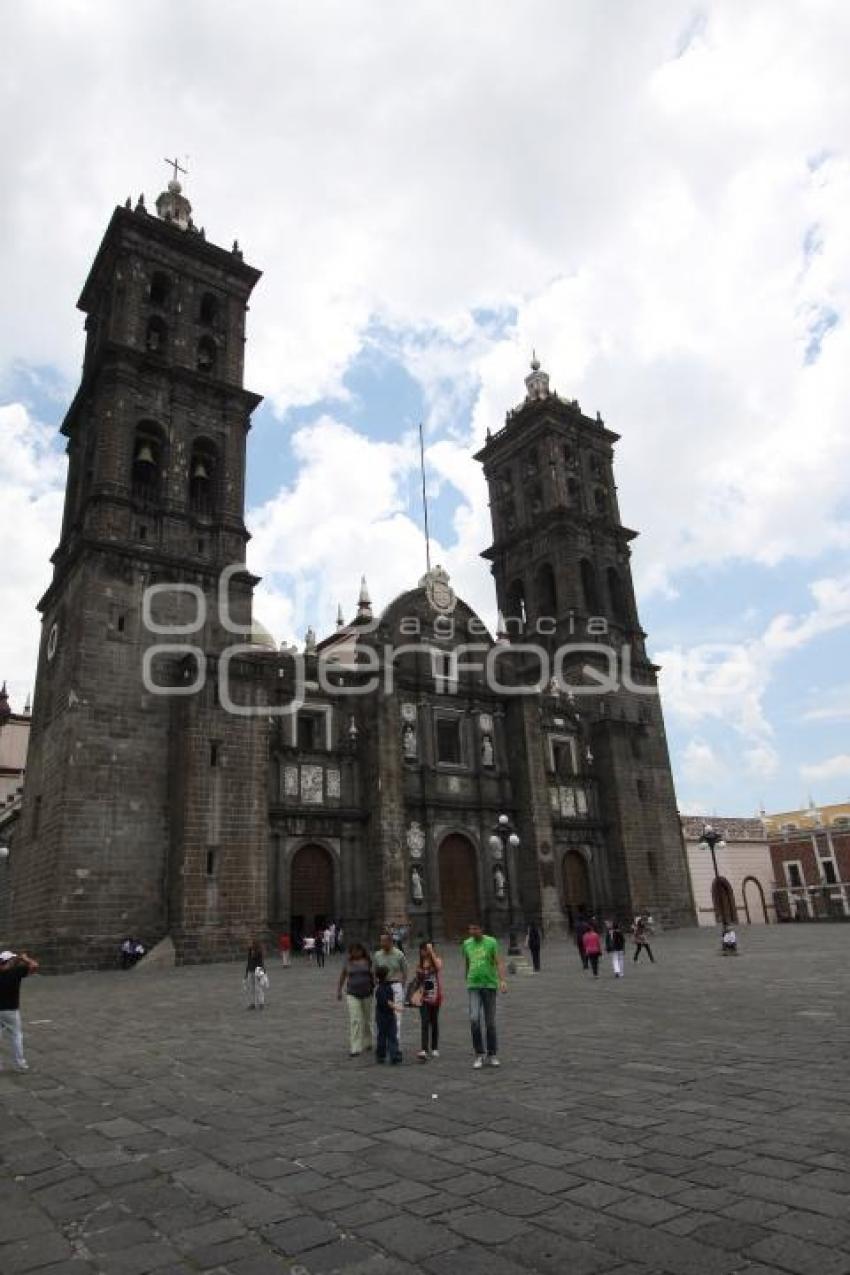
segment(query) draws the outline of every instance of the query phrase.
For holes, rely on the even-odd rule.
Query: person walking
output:
[[[307,935],[303,938],[302,949],[308,963],[312,962],[313,955],[315,951],[316,943],[315,935]]]
[[[314,947],[317,967],[324,968],[326,955],[324,939],[324,932],[321,930],[317,930],[314,941]]]
[[[376,1031],[377,1035],[375,1061],[380,1064],[384,1063],[388,1055],[391,1063],[397,1064],[402,1062],[402,1054],[399,1041],[399,1022],[401,1011],[396,1002],[393,987],[389,980],[386,966],[381,966],[376,971],[375,1010]]]
[[[635,946],[633,961],[637,962],[642,950],[645,949],[651,963],[655,961],[649,941],[652,932],[650,919],[640,914],[635,919],[632,929],[632,935]]]
[[[29,1070],[24,1054],[22,1024],[20,1009],[20,989],[23,979],[38,972],[38,962],[24,953],[17,954],[10,950],[0,951],[0,1043],[8,1037],[11,1049],[13,1070],[24,1073]]]
[[[584,914],[580,913],[576,921],[575,928],[575,938],[576,944],[582,964],[583,969],[587,971],[589,964],[587,956],[584,950],[583,941],[584,934],[591,928],[589,922]]]
[[[540,958],[542,938],[541,931],[533,921],[528,927],[526,938],[526,945],[530,954],[534,971],[539,972],[541,967]]]
[[[264,954],[262,946],[257,939],[253,939],[248,950],[244,980],[244,984],[248,1000],[247,1009],[263,1010],[265,1002],[265,990],[264,985],[266,981],[264,966]]]
[[[285,969],[291,966],[291,953],[292,943],[289,933],[282,933],[278,939],[278,949],[282,965]]]
[[[364,945],[355,942],[350,945],[340,975],[337,991],[337,998],[340,1002],[345,991],[349,1021],[349,1056],[354,1057],[371,1048],[373,977],[372,961]]]
[[[379,947],[374,953],[372,959],[376,977],[380,969],[386,970],[386,980],[392,987],[396,1006],[400,1014],[403,1009],[405,987],[408,975],[408,963],[405,955],[394,942],[390,931],[386,929],[380,936]],[[401,1044],[401,1019],[398,1023],[398,1039]]]
[[[592,971],[594,977],[598,977],[599,965],[601,950],[601,943],[599,935],[594,927],[589,925],[582,936],[582,947],[583,953]]]
[[[499,1066],[496,1021],[497,998],[498,992],[507,993],[505,965],[496,938],[484,934],[480,923],[469,925],[469,936],[462,945],[465,967],[472,1041],[475,1058],[473,1067],[480,1070],[486,1062],[495,1067]]]
[[[625,935],[622,927],[618,921],[614,920],[606,930],[606,950],[611,958],[612,969],[615,977],[623,977],[624,969]]]
[[[421,1032],[421,1047],[417,1057],[422,1061],[439,1057],[439,1013],[443,998],[442,970],[443,962],[436,952],[431,941],[420,944],[417,969],[415,974],[417,993],[421,998],[419,1005]]]

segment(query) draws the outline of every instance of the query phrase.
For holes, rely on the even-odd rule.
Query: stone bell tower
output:
[[[149,213],[142,197],[114,210],[77,305],[87,317],[82,380],[62,423],[69,461],[64,513],[51,583],[38,606],[43,617],[24,809],[12,864],[12,935],[57,968],[108,962],[128,931],[152,943],[170,933],[183,960],[242,945],[245,931],[265,919],[265,832],[255,810],[265,763],[263,734],[256,721],[222,712],[211,675],[224,645],[247,640],[223,630],[218,604],[220,572],[235,563],[228,595],[233,623],[250,628],[253,580],[245,570],[244,492],[246,437],[259,397],[242,387],[247,300],[261,273],[245,263],[236,243],[230,251],[214,246],[194,223],[175,168],[175,176]]]
[[[534,358],[523,403],[508,413],[503,429],[489,435],[477,458],[482,462],[490,496],[493,542],[483,555],[491,562],[499,606],[512,642],[537,644],[548,653],[548,672],[561,680],[562,708],[548,703],[540,711],[544,768],[550,772],[550,811],[540,808],[537,824],[545,826],[565,776],[557,774],[558,736],[547,739],[546,719],[580,722],[581,738],[567,739],[568,789],[576,794],[557,813],[552,835],[568,846],[581,841],[590,869],[586,903],[628,914],[645,908],[674,923],[693,923],[693,908],[657,684],[657,668],[648,660],[632,582],[630,544],[638,534],[621,524],[613,472],[614,448],[619,436],[550,388],[549,377]],[[518,664],[530,680],[538,675],[534,657],[519,653]],[[529,763],[534,764],[535,744],[529,743]]]

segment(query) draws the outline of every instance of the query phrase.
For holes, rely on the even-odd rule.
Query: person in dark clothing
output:
[[[251,943],[248,950],[244,980],[248,1000],[247,1009],[263,1009],[265,1002],[263,979],[259,975],[264,973],[264,951],[258,940],[254,939]]]
[[[402,1055],[398,1040],[398,1012],[395,1004],[393,986],[387,980],[387,971],[379,966],[375,972],[377,983],[375,998],[375,1016],[377,1036],[376,1051],[376,1062],[384,1063],[389,1053],[391,1063],[401,1063]]]
[[[22,980],[38,971],[38,963],[25,953],[17,954],[8,950],[0,952],[0,1042],[8,1036],[11,1044],[13,1068],[20,1073],[29,1069],[23,1053],[23,1040],[20,1010],[20,988]]]
[[[534,971],[539,972],[541,967],[540,958],[542,938],[539,928],[532,922],[528,928],[526,939],[526,945],[530,954]]]
[[[318,929],[315,936],[315,950],[317,967],[324,967],[325,963],[325,957],[324,934],[322,930]]]
[[[589,967],[589,961],[584,949],[584,944],[583,942],[585,933],[591,929],[590,923],[584,914],[580,914],[575,925],[575,940],[582,963],[583,970],[587,971]]]
[[[623,977],[624,955],[626,943],[623,929],[619,922],[615,920],[606,928],[606,951],[611,957],[612,969],[615,977]]]

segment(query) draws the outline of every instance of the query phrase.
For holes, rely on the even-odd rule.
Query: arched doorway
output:
[[[446,837],[440,846],[438,858],[440,895],[443,918],[443,933],[445,938],[455,938],[467,935],[469,923],[480,920],[480,909],[476,851],[470,840],[461,834],[454,833]]]
[[[718,877],[712,883],[712,899],[716,920],[721,923],[734,924],[738,922],[737,910],[732,888],[727,879]]]
[[[563,864],[563,888],[564,906],[571,930],[579,914],[589,913],[591,906],[591,896],[588,866],[585,856],[579,850],[568,850],[564,857]]]
[[[316,844],[307,844],[298,849],[292,860],[290,876],[290,932],[294,940],[313,933],[333,919],[334,907],[334,867],[332,857],[324,847]]]
[[[747,876],[742,883],[742,891],[747,923],[770,923],[763,889],[759,881],[755,877]]]

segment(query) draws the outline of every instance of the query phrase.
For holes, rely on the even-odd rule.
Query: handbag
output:
[[[270,981],[268,975],[263,967],[258,967],[255,973],[256,980],[261,989],[265,991],[270,987]]]

